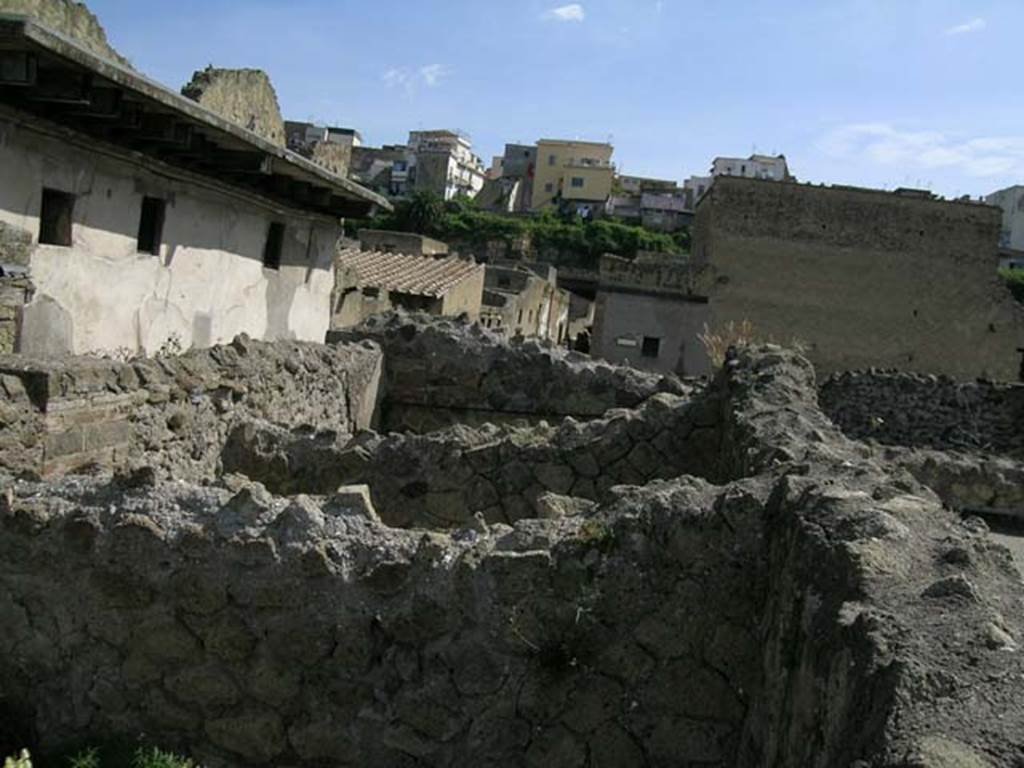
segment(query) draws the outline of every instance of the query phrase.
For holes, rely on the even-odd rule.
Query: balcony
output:
[[[613,173],[616,169],[615,164],[609,161],[587,158],[572,158],[565,163],[563,167],[570,168],[603,170],[611,170]]]

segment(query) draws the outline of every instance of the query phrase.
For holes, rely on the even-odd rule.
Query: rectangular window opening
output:
[[[285,228],[284,224],[279,222],[272,222],[269,226],[268,232],[263,255],[263,267],[275,270],[280,269],[282,256]]]
[[[145,196],[142,201],[137,242],[137,252],[142,253],[148,253],[154,255],[159,255],[161,246],[163,229],[166,211],[166,200]]]
[[[656,358],[659,356],[660,346],[660,338],[656,337],[644,337],[643,339],[641,349],[641,357]]]
[[[580,177],[573,177],[571,180],[571,186],[574,188],[582,188],[584,185],[584,178]]]
[[[72,246],[72,220],[75,196],[69,193],[51,189],[45,187],[42,192],[42,198],[40,218],[39,243],[67,247]]]

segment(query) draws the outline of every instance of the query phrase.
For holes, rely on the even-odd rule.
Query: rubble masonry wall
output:
[[[978,380],[964,383],[946,376],[871,370],[839,373],[827,378],[820,387],[819,399],[822,409],[849,437],[856,439],[873,439],[885,444],[945,450],[981,450],[1024,459],[1024,384],[1009,384]]]
[[[697,481],[623,500],[614,519],[523,523],[461,538],[391,530],[353,514],[331,499],[273,499],[256,489],[237,494],[169,486],[116,493],[100,489],[90,502],[40,505],[19,501],[2,511],[0,593],[2,706],[17,703],[49,748],[69,739],[138,733],[194,755],[213,768],[230,765],[559,766],[733,765],[746,711],[761,682],[756,634],[764,581],[758,548],[761,489],[739,490],[712,510],[707,486]]]
[[[456,319],[441,320],[425,315],[394,312],[369,318],[358,327],[330,332],[328,340],[345,341],[371,340],[381,345],[386,358],[381,429],[427,432],[456,424],[478,425],[489,422],[598,417],[610,408],[632,408],[659,391],[683,396],[694,390],[674,378],[594,360],[586,356],[533,340],[512,343],[476,325]]]
[[[200,485],[144,477],[69,477],[53,484],[8,483],[0,505],[0,715],[51,747],[65,740],[139,733],[197,756],[205,765],[592,766],[838,766],[1016,765],[1024,738],[1019,574],[977,522],[963,523],[926,488],[877,458],[874,448],[847,440],[818,408],[814,368],[793,353],[771,348],[745,353],[691,404],[661,394],[634,415],[610,414],[591,429],[615,431],[589,448],[615,446],[618,434],[648,423],[645,410],[678,407],[681,427],[704,408],[717,436],[701,453],[719,485],[688,476],[608,489],[598,504],[575,502],[512,524],[475,519],[446,530],[398,530],[344,493],[279,498],[237,474]],[[444,438],[430,448],[440,465],[465,448],[465,440]],[[538,438],[541,426],[492,434]],[[283,374],[266,380],[272,389],[289,380]],[[451,430],[469,440],[484,432]]]
[[[213,477],[224,441],[236,420],[257,418],[294,427],[307,424],[347,434],[370,426],[376,409],[382,356],[373,344],[328,346],[299,342],[264,343],[240,337],[231,344],[169,357],[122,362],[93,358],[53,358],[37,360],[15,356],[0,357],[0,464],[9,471],[51,476],[92,465],[122,469],[146,465],[164,475],[184,480]]]
[[[525,428],[459,427],[425,435],[410,434],[366,435],[341,446],[331,435],[299,434],[260,423],[239,424],[229,435],[222,459],[223,470],[257,478],[276,494],[328,493],[342,485],[367,484],[377,511],[387,524],[398,527],[458,528],[478,514],[488,523],[508,523],[555,514],[563,496],[593,502],[607,500],[613,486],[638,485],[688,474],[714,480],[724,479],[719,461],[722,419],[717,398],[707,398],[696,403],[665,393],[654,396],[637,409],[615,409],[600,418],[581,423],[569,417],[555,427],[544,424]]]

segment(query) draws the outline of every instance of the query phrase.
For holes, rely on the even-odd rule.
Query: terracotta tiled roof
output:
[[[342,251],[338,258],[339,266],[354,271],[357,287],[375,287],[391,291],[431,297],[441,297],[453,287],[468,278],[484,270],[484,266],[454,257],[436,258],[375,251],[364,251],[355,248]]]

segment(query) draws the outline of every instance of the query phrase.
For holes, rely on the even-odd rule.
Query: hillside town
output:
[[[1024,184],[948,197],[915,185],[881,189],[803,178],[784,153],[722,151],[698,168],[665,167],[659,178],[625,174],[614,143],[556,135],[537,113],[534,141],[484,149],[456,126],[391,126],[405,143],[371,145],[365,126],[327,124],[283,114],[271,71],[207,65],[182,84],[154,81],[112,47],[97,16],[73,0],[0,0],[0,756],[6,768],[186,768],[232,766],[806,766],[864,768],[1020,768],[1024,750]],[[136,750],[123,763],[112,743]]]
[[[1021,308],[996,273],[1019,268],[1024,258],[1024,186],[949,201],[923,189],[872,190],[801,182],[783,154],[710,158],[704,175],[687,172],[683,181],[619,174],[612,144],[544,137],[531,144],[508,144],[487,166],[466,134],[452,129],[411,130],[404,145],[368,146],[357,126],[338,127],[283,119],[271,78],[261,71],[205,68],[178,91],[144,79],[109,47],[97,22],[83,40],[66,39],[39,22],[27,22],[7,32],[3,93],[9,133],[4,167],[19,170],[5,186],[2,214],[2,349],[33,355],[57,352],[152,353],[169,345],[185,349],[229,341],[242,331],[256,338],[322,340],[325,333],[394,307],[460,317],[510,338],[537,338],[613,361],[686,377],[706,376],[712,368],[700,335],[746,322],[766,339],[800,342],[815,365],[827,372],[873,366],[969,377],[1016,378],[1024,363]],[[109,210],[90,202],[76,172],[96,141],[102,141]],[[33,153],[66,158],[56,177],[33,161]],[[57,268],[69,249],[84,265],[73,273]],[[249,223],[217,232],[227,210]],[[141,184],[141,197],[124,183],[138,173],[155,180]],[[260,199],[289,209],[266,217]],[[167,190],[155,178],[172,172],[176,182]],[[176,287],[169,297],[157,287],[170,277]],[[416,237],[380,237],[396,228]],[[133,153],[131,171],[115,154]],[[461,228],[444,227],[462,212]],[[924,272],[930,281],[927,292],[918,290]]]

